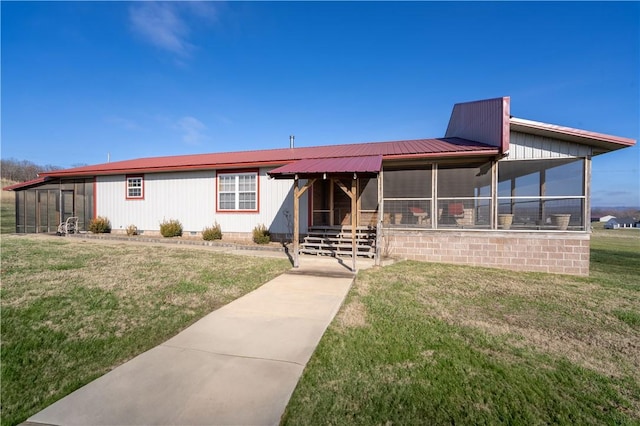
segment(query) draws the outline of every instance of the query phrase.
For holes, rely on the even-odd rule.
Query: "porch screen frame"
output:
[[[400,228],[409,226],[413,228],[432,228],[431,212],[433,212],[434,190],[433,186],[434,170],[434,164],[429,163],[411,167],[393,166],[384,166],[380,176],[382,197],[379,201],[379,210],[382,214],[382,226],[390,228]],[[402,177],[409,181],[410,185],[397,184],[392,189],[389,180],[394,178],[392,174],[404,172],[417,175],[413,178],[409,176]],[[428,176],[418,176],[422,173],[428,173]],[[419,196],[412,196],[414,194]]]
[[[436,229],[470,229],[489,230],[493,228],[493,213],[495,204],[493,200],[494,184],[492,175],[494,160],[480,162],[476,161],[464,163],[439,163],[435,165],[436,175],[434,186],[435,191],[433,211],[437,213]],[[451,171],[456,178],[465,171],[473,173],[474,181],[461,180],[467,184],[461,185],[453,179],[445,179],[445,170]],[[443,197],[445,185],[448,185],[447,192]],[[486,179],[486,185],[479,185]],[[488,187],[487,191],[481,190]]]
[[[498,216],[503,215],[512,215],[512,224],[510,229],[521,230],[562,231],[578,231],[583,232],[588,230],[589,186],[590,161],[589,157],[566,157],[562,158],[530,159],[498,161],[497,166],[498,181],[496,187]],[[579,164],[582,172],[576,175],[575,171],[570,169],[558,178],[550,180],[550,171],[557,173],[560,167],[571,165]],[[563,224],[558,215],[570,214],[568,225]],[[506,196],[504,186],[508,180],[511,192]],[[528,178],[529,184],[518,184],[518,178],[522,182],[524,178]],[[535,189],[535,193],[523,193],[526,187],[531,191]],[[559,189],[562,185],[568,189],[565,194]],[[575,192],[576,184],[581,187],[579,194]],[[514,174],[517,169],[522,174]],[[507,177],[507,168],[511,168]],[[527,210],[526,204],[532,205]],[[536,167],[537,162],[541,167]]]

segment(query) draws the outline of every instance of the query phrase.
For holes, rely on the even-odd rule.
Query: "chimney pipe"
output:
[[[290,148],[294,148],[294,143],[295,137],[294,135],[290,135]]]

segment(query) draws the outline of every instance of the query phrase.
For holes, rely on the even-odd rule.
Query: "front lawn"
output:
[[[592,242],[591,276],[587,278],[536,273],[522,273],[461,266],[408,262],[360,273],[347,300],[308,364],[283,417],[284,424],[542,424],[640,424],[640,241],[637,233],[618,233],[594,234]]]
[[[88,382],[100,376],[138,354],[159,344],[209,312],[245,294],[291,267],[287,260],[234,256],[200,250],[171,247],[92,243],[59,237],[2,235],[1,304],[1,375],[2,425],[14,425]]]

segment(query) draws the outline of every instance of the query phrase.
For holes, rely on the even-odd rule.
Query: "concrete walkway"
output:
[[[72,425],[268,425],[278,424],[290,397],[306,365],[325,330],[338,311],[353,281],[354,274],[336,259],[303,257],[300,268],[279,276],[256,290],[213,312],[166,342],[140,355],[64,398],[28,419],[27,424]],[[357,260],[360,269],[371,266],[373,261]]]

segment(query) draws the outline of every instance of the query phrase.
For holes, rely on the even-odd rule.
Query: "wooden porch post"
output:
[[[299,196],[299,180],[297,174],[294,179],[294,231],[293,236],[294,264],[294,268],[299,268]]]
[[[334,182],[333,178],[329,178],[329,211],[330,209],[329,216],[330,214],[329,221],[329,226],[334,226]]]
[[[357,186],[357,177],[354,172],[354,177],[352,181],[351,189],[347,188],[341,181],[337,180],[336,184],[344,193],[348,195],[351,201],[351,216],[352,238],[352,269],[355,274],[356,268],[356,251],[357,247],[356,242],[356,227],[357,223],[356,219],[357,207]]]
[[[294,233],[293,231],[294,268],[299,268],[299,200],[302,195],[312,186],[316,179],[309,179],[305,185],[301,189],[299,186],[299,179],[297,174],[294,179]]]
[[[352,180],[351,191],[351,216],[352,238],[352,270],[355,274],[356,270],[357,245],[356,238],[357,216],[358,213],[357,208],[357,177],[355,172]]]
[[[382,229],[384,209],[382,180],[383,178],[381,170],[377,177],[378,209],[378,213],[376,223],[376,238],[375,261],[375,265],[380,267],[381,263]]]

